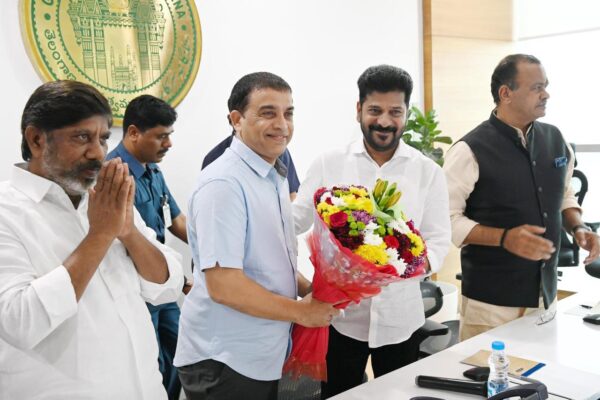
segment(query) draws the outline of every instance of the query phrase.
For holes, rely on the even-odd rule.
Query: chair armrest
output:
[[[448,326],[426,318],[425,324],[418,329],[418,334],[424,338],[424,339],[431,336],[439,336],[444,335],[448,333]]]

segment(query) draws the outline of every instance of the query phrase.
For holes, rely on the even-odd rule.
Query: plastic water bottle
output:
[[[508,376],[509,360],[505,353],[505,344],[501,341],[494,341],[492,344],[492,352],[489,358],[488,363],[490,368],[490,372],[487,385],[488,389],[488,397],[490,397],[505,390],[509,387]]]

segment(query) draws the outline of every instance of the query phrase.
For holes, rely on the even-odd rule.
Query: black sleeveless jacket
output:
[[[465,216],[483,225],[501,228],[510,228],[525,224],[547,227],[544,237],[550,240],[559,248],[562,223],[561,207],[563,200],[567,166],[570,154],[561,134],[556,127],[535,121],[527,136],[527,148],[523,147],[516,130],[500,120],[492,113],[489,120],[484,122],[461,139],[469,145],[479,165],[479,178],[466,204]],[[500,247],[469,245],[461,249],[462,276],[462,292],[467,297],[495,305],[521,307],[537,307],[541,290],[546,308],[557,294],[557,250],[549,261],[530,261],[510,253]]]

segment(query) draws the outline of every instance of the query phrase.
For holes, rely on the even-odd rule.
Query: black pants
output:
[[[238,373],[223,363],[209,359],[190,365],[178,368],[179,375],[187,400],[246,400],[250,398],[258,400],[277,400],[278,380],[272,381],[260,381],[249,378]]]
[[[401,343],[374,348],[369,348],[368,342],[359,341],[343,335],[330,326],[327,359],[327,373],[328,381],[321,384],[321,398],[326,399],[362,384],[368,357],[370,355],[375,378],[381,376],[418,360],[419,344],[415,333],[408,339]]]

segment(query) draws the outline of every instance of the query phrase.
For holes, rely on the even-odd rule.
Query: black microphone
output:
[[[450,391],[469,394],[481,395],[487,397],[487,382],[474,382],[466,380],[429,376],[419,375],[415,378],[416,385],[420,387],[434,389]]]

